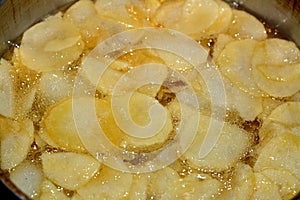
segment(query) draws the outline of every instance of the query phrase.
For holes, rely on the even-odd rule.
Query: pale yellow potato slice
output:
[[[187,151],[183,155],[188,161],[191,165],[197,168],[202,168],[211,169],[219,171],[225,170],[234,165],[239,159],[247,150],[250,146],[250,138],[247,132],[233,125],[224,122],[224,126],[218,140],[210,152],[204,158],[200,158],[200,148],[208,131],[210,125],[210,121],[215,120],[205,116],[201,116],[201,120],[196,137],[191,145]],[[218,130],[213,130],[210,134],[217,134],[213,132]]]
[[[63,99],[68,97],[71,96],[73,88],[73,84],[66,74],[65,76],[63,71],[50,71],[52,72],[47,72],[43,73],[40,79],[39,90],[39,92],[42,97],[42,98],[46,98],[49,102],[54,103],[58,102]]]
[[[226,3],[223,1],[219,0],[215,0],[215,1],[218,5],[218,16],[214,23],[205,30],[205,35],[212,36],[222,33],[225,33],[231,25],[232,17],[233,16],[231,7]]]
[[[293,42],[288,41],[280,39],[268,39],[256,45],[255,52],[252,59],[252,73],[255,81],[259,88],[272,96],[277,97],[283,97],[290,96],[294,94],[300,90],[300,80],[299,76],[300,72],[300,51]]]
[[[228,29],[228,34],[238,39],[247,39],[264,40],[267,38],[267,34],[264,25],[257,19],[252,15],[244,11],[238,10],[233,10],[232,12],[233,16],[232,23],[230,27]]]
[[[108,102],[103,100],[98,100],[97,105],[99,106],[97,115],[102,129],[110,141],[116,145],[121,146],[125,148],[135,149],[154,148],[158,148],[166,142],[170,135],[173,128],[170,114],[167,110],[167,118],[161,120],[166,120],[164,125],[162,129],[153,136],[151,137],[140,138],[131,136],[120,129],[126,124],[117,124],[115,120],[111,110],[111,106]],[[153,104],[157,105],[157,101],[153,98],[141,93],[135,92],[131,98],[128,106],[127,102],[123,102],[124,104],[118,106],[125,107],[129,106],[129,113],[132,120],[140,126],[144,126],[150,123],[150,118],[148,113],[150,108]],[[145,134],[153,134],[151,133],[145,132]]]
[[[230,81],[240,89],[255,96],[260,96],[265,95],[255,83],[251,72],[252,62],[252,57],[255,49],[258,42],[254,40],[248,39],[244,39],[246,40],[235,41],[228,43],[221,52],[216,60],[215,60],[217,65],[220,69],[222,74],[227,77]]]
[[[176,194],[178,199],[199,199],[200,197],[204,200],[213,199],[217,196],[218,196],[221,190],[224,186],[221,182],[208,176],[209,175],[193,173],[180,180],[179,185],[175,186],[174,184]]]
[[[166,28],[170,28],[176,30],[193,37],[198,37],[202,35],[204,31],[212,25],[216,20],[218,16],[219,10],[219,6],[215,1],[203,0],[189,0],[185,1],[166,1],[162,3],[162,4],[155,14],[154,19],[155,24],[160,25]]]
[[[231,181],[231,185],[232,189],[228,190],[226,190],[220,195],[219,199],[226,199],[230,200],[232,199],[241,200],[249,200],[254,190],[255,182],[255,176],[253,172],[251,167],[248,165],[240,163],[238,163],[235,170],[233,177]]]
[[[9,62],[3,59],[1,59],[0,62],[0,114],[7,117],[13,117],[15,113],[14,112],[15,103],[14,92],[13,84],[11,74],[12,67]]]
[[[272,111],[265,121],[264,125],[262,128],[261,135],[265,134],[269,132],[273,135],[279,134],[283,132],[288,131],[300,137],[300,132],[299,134],[300,126],[300,119],[299,115],[300,109],[300,102],[288,102],[281,105],[280,105]]]
[[[79,152],[85,152],[85,148],[81,141],[76,128],[73,115],[74,115],[72,107],[72,98],[68,98],[53,105],[46,115],[44,119],[43,124],[45,130],[45,134],[48,134],[51,140],[61,148],[65,150]]]
[[[165,51],[161,50],[157,50],[156,52],[161,59],[162,59],[166,66],[170,67],[170,68],[179,72],[182,72],[187,71],[192,69],[197,66],[193,66],[192,64],[185,60],[181,57],[172,53]]]
[[[284,125],[288,127],[295,127],[300,126],[300,114],[299,116],[300,108],[300,102],[287,102],[277,107],[268,117],[271,120]]]
[[[300,87],[300,75],[300,62],[299,64],[295,64],[286,66],[277,66],[259,65],[253,68],[252,72],[254,79],[254,80],[260,89],[264,91],[270,95],[274,97],[287,97],[292,95],[299,91]],[[281,69],[284,67],[286,69]]]
[[[90,81],[93,86],[96,86],[97,89],[101,91],[105,94],[111,95],[115,86],[115,85],[122,76],[124,73],[121,72],[113,69],[113,68],[107,66],[107,67],[101,75],[102,76],[98,76],[99,73],[97,73],[99,69],[99,62],[92,58],[90,58],[85,60],[83,65],[89,67],[83,67],[82,72],[83,78],[85,78]]]
[[[299,155],[300,151],[300,137],[286,132],[278,135],[274,136],[265,144],[258,150],[258,157],[256,162],[254,166],[254,170],[255,172],[263,170],[269,168],[282,169],[288,171],[300,180],[300,167],[299,169],[300,159]]]
[[[38,199],[41,200],[50,200],[48,199],[55,200],[69,200],[70,198],[65,195],[62,189],[60,189],[56,186],[50,181],[46,179],[41,183],[40,190],[40,195]]]
[[[81,35],[86,47],[91,48],[95,47],[100,39],[103,38],[104,33],[102,28],[101,21],[98,20],[100,17],[97,12],[97,11],[93,2],[89,0],[81,0],[74,4],[65,12],[64,17],[66,19],[70,19],[73,24],[77,26],[80,30]]]
[[[280,195],[278,186],[273,183],[272,181],[262,174],[260,173],[254,173],[255,179],[255,185],[253,194],[252,194],[250,199],[261,200],[271,199],[274,200],[280,200],[282,199]]]
[[[148,195],[153,198],[153,197],[159,199],[176,199],[177,197],[176,189],[180,184],[180,178],[177,172],[171,168],[170,167],[166,167],[157,171],[152,174],[151,173],[151,177],[149,185]]]
[[[31,145],[34,139],[34,129],[32,121],[28,119],[24,119],[21,121],[16,121],[6,118],[0,116],[0,131],[1,149],[0,147],[1,153],[1,169],[10,169],[17,166],[19,164],[25,159],[29,151]]]
[[[129,0],[124,1],[118,0],[98,0],[95,2],[95,6],[98,12],[101,17],[110,19],[118,23],[123,25],[127,28],[137,28],[143,26],[145,22],[144,17],[145,17],[141,6],[142,6],[140,2],[139,1]]]
[[[232,111],[236,111],[244,120],[248,121],[252,121],[263,111],[262,102],[262,97],[257,97],[243,91],[239,89],[234,85],[224,78],[223,81],[225,86],[226,94],[226,106]]]
[[[287,199],[285,200],[292,199],[300,190],[300,180],[295,177],[290,173],[287,171],[280,169],[281,170],[275,169],[268,169],[261,171],[261,175],[262,174],[270,180],[276,185],[278,186],[280,195],[281,195],[282,199]]]
[[[99,170],[100,164],[98,161],[91,156],[86,154],[82,154],[69,152],[61,152],[59,153],[43,153],[41,157],[42,161],[43,171],[46,177],[54,183],[62,187],[70,190],[74,190],[86,184],[97,172]]]
[[[148,187],[151,177],[151,175],[147,173],[145,174],[137,174],[133,176],[133,180],[129,194],[129,199],[132,200],[146,200],[147,198],[148,192],[147,194]]]
[[[64,20],[60,17],[52,17],[33,26],[24,33],[21,43],[20,48],[20,54],[21,62],[27,67],[38,72],[50,71],[63,68],[62,67],[75,60],[80,56],[83,50],[84,46],[79,32],[77,28],[71,23]]]
[[[227,34],[221,34],[223,33],[219,34],[216,40],[215,44],[213,48],[213,61],[217,60],[217,59],[222,51],[228,43],[229,43],[235,40],[234,39],[234,38]]]
[[[77,193],[83,198],[86,200],[103,199],[124,199],[128,198],[132,183],[133,175],[129,173],[126,173],[109,168],[110,167],[103,166],[97,175],[90,180],[86,185],[77,189]]]
[[[253,65],[272,65],[270,66],[279,65],[295,64],[299,62],[300,62],[300,51],[294,42],[282,39],[274,38],[270,38],[266,40],[261,42],[260,42],[255,51],[253,55],[252,62]]]
[[[43,178],[43,173],[40,167],[37,166],[33,163],[29,161],[24,161],[18,166],[10,173],[9,177],[13,184],[15,184],[17,188],[18,188],[25,194],[29,197],[33,199],[34,199],[39,195],[40,191],[40,186],[42,182]]]
[[[0,114],[6,117],[13,118],[24,117],[31,108],[35,95],[36,91],[36,87],[30,83],[28,85],[26,84],[36,77],[32,77],[30,72],[26,69],[13,66],[7,61],[1,58],[0,63]],[[24,82],[24,77],[26,79]],[[19,92],[16,91],[19,90]]]

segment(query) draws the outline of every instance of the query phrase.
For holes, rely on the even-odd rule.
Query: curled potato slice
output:
[[[89,0],[81,0],[74,4],[65,12],[64,17],[65,19],[69,19],[76,26],[77,26],[80,31],[82,38],[85,43],[86,48],[91,48],[95,47],[97,43],[101,38],[104,34],[104,33],[101,26],[101,22],[98,20],[100,17],[97,12],[97,11],[93,2]]]
[[[58,188],[50,181],[46,179],[41,183],[40,189],[40,193],[39,200],[47,200],[51,199],[56,200],[69,200],[70,198],[65,195],[62,190]]]
[[[122,72],[112,69],[114,68],[108,67],[106,68],[101,77],[99,77],[95,71],[97,72],[97,71],[99,67],[99,62],[92,58],[90,59],[86,59],[84,65],[90,67],[84,67],[83,70],[82,75],[83,73],[83,78],[85,78],[90,81],[92,85],[96,86],[96,88],[106,94],[107,94],[111,95],[113,91],[115,85],[121,77],[123,74]]]
[[[251,167],[248,165],[240,163],[238,163],[235,170],[231,183],[232,184],[232,188],[231,190],[227,190],[223,193],[221,195],[219,199],[226,199],[230,200],[233,199],[246,200],[250,199],[251,196],[254,190],[255,182],[255,176],[253,172]]]
[[[56,184],[67,189],[72,190],[76,189],[82,186],[88,182],[96,173],[99,170],[100,164],[98,161],[89,155],[69,152],[62,152],[58,153],[43,153],[41,157],[42,161],[43,171],[45,175],[48,179],[52,181]]]
[[[83,198],[87,200],[102,199],[126,199],[128,196],[132,183],[133,175],[129,173],[126,173],[115,170],[105,166],[103,166],[97,175],[90,180],[87,184],[77,189],[77,193]]]
[[[240,116],[245,120],[248,121],[252,121],[263,111],[262,102],[262,97],[256,97],[249,94],[239,89],[228,81],[224,80],[224,82],[226,93],[226,104],[230,111],[237,111]]]
[[[218,5],[218,16],[212,25],[208,27],[205,31],[205,35],[214,35],[226,32],[228,29],[232,20],[232,10],[230,6],[226,3],[223,1],[219,0],[215,0],[215,1]]]
[[[210,152],[204,158],[200,158],[199,154],[201,145],[206,145],[202,144],[207,133],[210,125],[210,121],[214,119],[205,116],[201,116],[201,120],[196,137],[191,145],[187,151],[183,155],[189,162],[193,166],[197,168],[206,168],[221,171],[225,170],[232,166],[236,162],[237,162],[242,155],[246,152],[250,145],[250,140],[247,132],[235,126],[225,123],[220,136],[216,144]]]
[[[289,41],[287,40],[275,38],[270,38],[266,40],[261,42],[260,42],[256,48],[256,50],[253,55],[252,62],[253,65],[272,65],[270,66],[279,65],[295,64],[299,62],[300,62],[300,51],[294,42]]]
[[[214,1],[204,0],[189,0],[185,1],[165,1],[160,7],[157,11],[154,17],[154,22],[165,27],[165,28],[169,28],[177,30],[191,36],[198,36],[202,34],[209,27],[214,23],[218,16],[219,8],[218,4]]]
[[[263,24],[257,19],[252,15],[244,11],[238,10],[232,10],[233,18],[231,26],[228,29],[228,34],[232,36],[233,37],[240,39],[247,39],[264,40],[267,38],[267,34]]]
[[[300,90],[300,51],[293,42],[288,41],[280,39],[268,39],[264,41],[257,44],[253,55],[252,62],[253,67],[252,72],[254,80],[260,89],[275,97],[283,97],[290,96],[294,94]]]
[[[58,16],[59,17],[53,17],[49,19],[39,23],[35,25],[26,31],[23,36],[20,47],[20,57],[23,64],[27,67],[31,69],[39,72],[50,71],[62,68],[65,65],[77,59],[81,54],[83,50],[84,46],[79,33],[76,27],[70,23]]]
[[[33,124],[31,120],[25,119],[21,121],[15,121],[10,119],[4,118],[0,116],[0,131],[1,149],[0,147],[1,153],[1,169],[10,169],[20,164],[26,157],[28,153],[34,138],[34,129]]]
[[[72,103],[72,98],[68,98],[55,104],[47,113],[43,122],[45,132],[55,144],[61,148],[66,150],[78,152],[84,152],[85,148],[81,141],[81,140],[78,134],[74,120],[73,114]]]
[[[255,184],[254,191],[251,197],[251,199],[255,199],[260,200],[269,199],[280,200],[282,199],[279,193],[279,189],[272,181],[262,174],[260,173],[254,173],[255,179]]]
[[[234,39],[234,38],[227,34],[219,34],[216,40],[215,44],[213,48],[213,61],[215,61],[215,63],[220,54],[227,44],[235,40]]]
[[[145,17],[141,7],[142,6],[140,2],[139,1],[129,0],[124,1],[118,0],[98,0],[95,2],[95,6],[98,12],[101,17],[110,19],[123,25],[127,28],[136,28],[141,27],[144,23],[143,17],[144,18]]]
[[[269,168],[280,169],[288,171],[300,180],[300,169],[299,167],[300,159],[299,155],[300,151],[300,141],[299,137],[289,133],[285,132],[273,137],[263,146],[258,150],[258,157],[256,162],[254,166],[254,171],[260,171]]]
[[[300,180],[295,177],[287,171],[280,169],[281,170],[275,169],[266,169],[260,172],[262,174],[270,180],[276,185],[278,186],[280,195],[281,195],[282,199],[287,199],[285,200],[292,199],[300,190]]]
[[[157,133],[153,137],[143,138],[133,137],[127,134],[120,129],[124,124],[116,124],[114,117],[112,114],[111,107],[108,102],[99,99],[98,104],[99,108],[97,113],[101,127],[108,138],[116,145],[121,146],[125,148],[136,149],[145,149],[158,148],[166,142],[167,142],[173,128],[170,114],[168,112],[164,127]],[[131,98],[129,105],[126,104],[128,103],[123,101],[124,105],[117,105],[119,106],[129,106],[129,110],[132,120],[136,123],[143,126],[149,124],[150,120],[148,112],[152,105],[157,103],[155,99],[144,94],[139,93],[135,92]],[[153,134],[151,133],[144,133],[147,134]]]
[[[29,197],[33,199],[37,197],[39,195],[40,191],[40,186],[42,182],[43,178],[43,174],[41,169],[33,164],[33,163],[29,161],[25,161],[15,168],[15,170],[11,172],[9,177],[12,182],[23,192]]]
[[[254,81],[251,71],[252,60],[251,60],[254,51],[258,42],[254,40],[248,39],[244,39],[246,40],[235,41],[228,43],[221,52],[216,60],[216,63],[219,67],[223,75],[225,76],[234,84],[240,89],[255,96],[260,96],[265,95],[258,87]]]
[[[265,120],[260,132],[259,133],[260,136],[263,140],[265,137],[269,138],[275,136],[273,135],[278,135],[287,131],[296,135],[300,137],[299,130],[300,132],[300,120],[299,116],[300,108],[300,103],[298,102],[287,102],[275,108],[271,113]]]
[[[277,107],[267,118],[273,121],[284,125],[288,127],[299,127],[300,125],[300,114],[299,116],[300,110],[300,102],[287,102]]]

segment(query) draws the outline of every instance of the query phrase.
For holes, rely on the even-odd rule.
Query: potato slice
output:
[[[83,65],[89,67],[83,67],[82,76],[88,80],[89,80],[92,85],[96,86],[97,89],[101,91],[105,94],[111,95],[115,86],[115,85],[122,76],[124,73],[121,72],[113,69],[114,68],[108,67],[107,67],[101,76],[98,76],[99,73],[97,73],[99,69],[99,62],[92,58],[90,58],[83,61],[84,63]]]
[[[253,56],[252,61],[253,68],[252,73],[255,81],[259,88],[272,96],[277,97],[283,97],[290,96],[294,94],[300,90],[300,52],[294,43],[285,40],[279,39],[269,39],[256,45],[255,52]]]
[[[68,200],[71,199],[64,194],[62,189],[60,189],[56,186],[50,181],[46,179],[41,183],[40,189],[40,193],[39,200],[50,200],[48,199],[55,200]]]
[[[149,194],[151,200],[151,198],[164,199],[176,199],[177,196],[176,191],[176,187],[178,187],[180,183],[180,178],[177,172],[171,168],[170,167],[166,167],[166,168],[158,170],[151,175],[151,179],[149,185],[148,196]]]
[[[233,41],[234,41],[234,38],[227,34],[219,34],[216,40],[215,44],[213,48],[213,61],[215,61],[215,63],[217,59],[222,51],[226,46],[228,44]]]
[[[285,67],[284,72],[282,72],[282,66],[274,66],[260,65],[255,67],[252,71],[254,79],[260,89],[264,91],[270,95],[274,97],[287,97],[292,95],[299,91],[300,87],[300,78],[296,77],[299,76],[300,72],[300,63],[298,64],[290,65]]]
[[[157,11],[153,21],[157,24],[166,27],[164,28],[169,28],[177,30],[193,37],[199,37],[208,28],[215,22],[218,16],[219,8],[218,4],[214,1],[204,0],[189,0],[185,1],[165,1]]]
[[[300,110],[300,102],[287,102],[277,107],[267,118],[273,121],[284,125],[288,127],[296,127],[300,126],[300,118],[299,114]]]
[[[231,13],[233,12],[231,8],[226,2],[219,0],[215,0],[215,1],[218,5],[218,16],[217,18],[212,25],[208,27],[209,28],[205,30],[205,35],[211,36],[212,35],[220,34],[221,33],[225,33],[228,29],[230,26],[230,22],[231,24],[233,14]]]
[[[100,17],[97,12],[97,11],[93,2],[89,0],[81,0],[74,4],[65,12],[64,17],[65,19],[69,19],[80,31],[82,38],[85,43],[86,48],[94,48],[97,44],[99,40],[103,38],[104,33],[102,28],[101,26],[101,22],[98,20]]]
[[[149,134],[153,134],[150,130],[155,131],[158,125],[153,123],[155,117],[156,123],[159,121],[164,121],[162,129],[155,133],[153,137],[149,138],[145,135],[141,138],[137,138],[132,137],[127,139],[127,142],[137,146],[145,145],[146,146],[157,143],[164,143],[167,139],[173,128],[172,124],[172,120],[170,115],[168,111],[160,104],[159,104],[157,100],[146,95],[137,92],[132,95],[129,104],[129,112],[133,121],[138,125],[146,128],[151,132],[144,131]],[[152,110],[151,109],[155,106],[159,106],[159,108],[165,110],[166,115],[156,113],[156,116],[149,116]],[[148,124],[152,123],[152,126],[148,128]],[[127,126],[124,124],[119,124],[119,126]],[[120,106],[126,106],[124,101],[124,105]],[[146,138],[143,137],[146,136]]]
[[[147,200],[147,198],[148,192],[147,194],[148,185],[150,181],[151,175],[149,174],[137,174],[133,176],[133,180],[129,194],[129,199],[132,200]]]
[[[295,64],[300,62],[300,51],[294,42],[292,42],[287,40],[275,38],[270,38],[266,40],[261,42],[257,45],[256,50],[253,55],[252,62],[253,66],[260,65],[267,65],[276,66],[291,64]]]
[[[128,197],[129,193],[132,183],[132,174],[128,173],[120,172],[105,166],[103,166],[99,173],[96,177],[92,178],[86,185],[77,189],[77,193],[82,197],[87,200],[102,199],[125,199]]]
[[[210,124],[211,118],[205,116],[201,116],[201,122],[198,129],[197,135],[192,144],[189,148],[183,155],[188,161],[191,165],[197,168],[204,168],[216,170],[221,171],[225,170],[234,165],[239,159],[247,150],[250,146],[250,138],[247,132],[235,126],[225,123],[220,136],[216,144],[210,152],[204,158],[200,158],[199,154],[200,152],[200,148],[208,131]]]
[[[203,174],[199,174],[193,173],[182,179],[180,179],[180,184],[176,187],[175,192],[177,194],[177,198],[180,199],[199,199],[200,196],[202,200],[208,199],[212,199],[219,195],[219,194],[221,190],[224,186],[221,182],[208,176],[208,175]]]
[[[22,63],[27,67],[38,72],[50,71],[60,69],[65,65],[77,59],[81,54],[83,50],[84,46],[80,36],[79,32],[75,26],[59,17],[53,17],[49,19],[39,23],[35,25],[26,31],[23,36],[20,47],[20,55]]]
[[[279,189],[272,181],[262,174],[258,173],[255,173],[255,181],[256,181],[253,194],[252,193],[251,199],[263,200],[268,199],[276,200],[280,200],[282,199],[279,193]]]
[[[254,51],[258,42],[254,40],[248,39],[244,39],[246,40],[235,41],[228,43],[221,52],[216,60],[216,63],[219,67],[223,75],[227,77],[230,81],[240,89],[252,95],[256,96],[260,96],[265,95],[258,87],[254,81],[251,71],[252,60],[251,59]]]
[[[300,167],[299,169],[300,159],[299,155],[300,153],[300,138],[293,134],[287,133],[282,133],[276,136],[272,137],[270,141],[259,149],[258,153],[258,157],[254,167],[254,171],[261,171],[268,168],[278,169],[282,169],[288,171],[300,180]]]
[[[239,89],[234,85],[225,79],[223,79],[224,85],[225,85],[226,95],[226,101],[227,99],[226,106],[232,111],[237,111],[240,116],[245,120],[248,121],[252,121],[263,111],[262,102],[262,97],[256,97],[249,94]]]
[[[26,161],[25,161],[15,168],[15,170],[11,172],[9,177],[12,182],[25,194],[29,197],[33,199],[37,197],[39,195],[40,191],[40,186],[42,182],[43,178],[43,174],[41,169],[33,164],[32,162]]]
[[[158,148],[166,142],[170,135],[173,128],[170,113],[167,111],[166,119],[163,119],[163,116],[160,116],[162,120],[166,120],[164,125],[162,129],[153,136],[144,138],[134,137],[129,135],[120,129],[123,126],[130,126],[128,123],[127,125],[121,124],[117,124],[112,113],[110,104],[104,100],[100,100],[98,106],[98,117],[102,128],[107,137],[116,145],[133,150],[134,149],[138,149],[140,150],[149,148],[153,150]],[[131,98],[129,105],[129,113],[132,120],[139,126],[144,126],[150,123],[149,113],[148,115],[149,110],[154,104],[159,105],[155,99],[144,94],[139,93],[135,92]],[[127,102],[122,102],[122,105],[118,103],[118,106],[122,107],[128,107]],[[151,133],[145,132],[147,134],[153,134],[151,131]],[[129,133],[132,134],[132,132]]]
[[[42,98],[46,98],[49,102],[54,103],[55,103],[68,97],[71,96],[73,88],[73,84],[70,79],[66,76],[65,76],[63,71],[55,71],[51,72],[47,72],[43,73],[40,80],[39,89],[39,93],[41,94]]]
[[[46,177],[47,177],[56,184],[60,186],[70,190],[74,190],[82,186],[88,182],[97,172],[99,170],[100,164],[98,161],[89,155],[69,152],[62,152],[60,153],[43,153],[41,157],[42,161],[43,169],[43,173],[44,171]]]
[[[78,152],[85,152],[85,148],[81,141],[81,140],[78,134],[74,120],[73,114],[72,103],[72,98],[68,98],[55,104],[48,112],[45,117],[43,124],[45,129],[45,133],[49,135],[50,139],[61,148],[65,150],[73,151]]]
[[[7,117],[13,117],[14,115],[15,100],[14,95],[14,91],[13,84],[10,71],[12,67],[6,60],[2,59],[0,61],[0,103],[1,101],[0,110],[0,114]]]
[[[261,171],[261,175],[262,174],[270,180],[276,185],[278,186],[280,195],[281,195],[282,199],[292,199],[300,190],[300,180],[295,177],[287,171],[280,169],[281,170],[273,169],[268,169]]]
[[[231,183],[232,184],[232,188],[231,190],[227,190],[223,193],[221,195],[219,199],[226,199],[230,200],[231,199],[246,200],[250,199],[251,196],[254,190],[255,182],[255,176],[253,172],[251,167],[248,165],[240,163],[238,163],[235,170]]]
[[[34,129],[33,124],[31,120],[25,119],[21,121],[15,121],[10,119],[4,118],[0,116],[0,125],[1,155],[1,169],[10,169],[16,166],[22,162],[26,157],[28,153],[34,138]]]
[[[127,28],[136,28],[141,27],[144,23],[143,17],[144,18],[145,17],[141,7],[142,6],[140,2],[139,1],[125,0],[127,1],[113,0],[98,0],[95,2],[95,6],[100,16],[106,18],[110,19],[123,25]]]
[[[233,18],[231,26],[228,29],[228,34],[232,36],[233,37],[240,39],[247,39],[264,40],[267,38],[267,34],[263,24],[257,19],[252,15],[244,11],[238,10],[232,10]]]
[[[279,106],[271,112],[271,113],[267,118],[264,123],[263,127],[262,127],[260,135],[265,135],[269,132],[273,135],[279,134],[286,131],[289,131],[294,134],[300,137],[300,132],[299,134],[300,126],[300,119],[299,115],[300,109],[300,102],[288,102]]]

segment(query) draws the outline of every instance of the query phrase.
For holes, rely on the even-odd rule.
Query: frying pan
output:
[[[35,23],[62,7],[67,6],[76,1],[77,0],[0,0],[0,56],[12,46],[14,41],[28,28]],[[293,40],[300,48],[300,0],[224,0],[233,6],[241,8],[253,14],[266,22],[278,30],[282,36],[290,40]],[[17,188],[13,187],[6,179],[2,178],[2,172],[0,171],[0,194],[1,200],[4,196],[6,199],[15,200],[26,199],[26,197],[20,193]],[[300,193],[293,200],[300,200]]]

